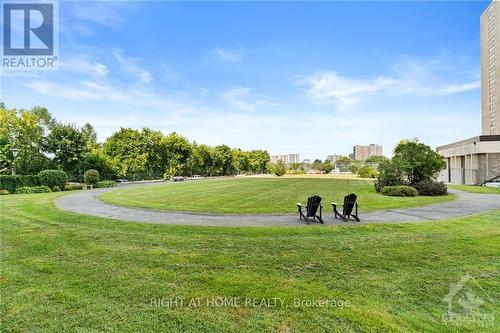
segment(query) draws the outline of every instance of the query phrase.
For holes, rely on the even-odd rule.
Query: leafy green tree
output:
[[[250,153],[242,151],[241,149],[232,149],[231,153],[232,155],[232,162],[233,170],[234,170],[236,174],[247,173],[250,171]]]
[[[385,156],[370,156],[369,158],[364,161],[367,163],[374,163],[378,164],[386,161],[390,159]]]
[[[110,157],[113,170],[119,177],[124,177],[130,174],[144,173],[147,171],[148,155],[141,140],[141,132],[137,130],[129,128],[120,128],[121,129],[108,137],[103,146],[103,150],[106,155]]]
[[[45,136],[53,122],[53,118],[46,108],[39,107],[35,107],[30,110],[25,110],[7,109],[4,103],[0,103],[0,173],[6,174],[11,172],[14,156],[10,153],[10,149],[15,148],[19,149],[16,161],[16,172],[19,174],[25,174],[36,173],[51,166],[50,160],[43,154],[42,144]]]
[[[219,145],[214,148],[213,156],[214,160],[214,169],[217,175],[224,176],[231,174],[232,159],[231,148],[226,145]]]
[[[404,173],[404,176],[410,185],[414,185],[420,182],[434,179],[438,173],[446,167],[446,163],[442,156],[428,146],[418,141],[418,138],[411,141],[407,140],[402,141],[395,147],[393,159]]]
[[[392,159],[393,160],[388,160],[380,163],[378,168],[379,174],[375,183],[375,188],[377,192],[380,192],[383,187],[388,186],[392,186],[407,185],[404,179],[404,173],[400,164],[398,160]]]
[[[190,170],[188,168],[187,162],[192,152],[192,148],[191,144],[185,137],[181,136],[174,132],[163,138],[162,143],[163,152],[166,159],[166,164],[167,166],[165,172],[168,176],[173,176],[186,175],[190,174]]]
[[[81,129],[82,134],[84,138],[84,140],[88,149],[89,150],[93,149],[97,147],[97,134],[93,127],[90,123],[86,123]]]
[[[277,163],[273,163],[269,162],[268,169],[270,172],[277,176],[283,176],[286,172],[286,168],[284,163],[282,160],[278,160]]]
[[[317,172],[323,171],[322,170],[323,168],[323,164],[321,160],[319,159],[315,159],[311,166],[311,168]]]
[[[325,160],[323,163],[322,167],[322,171],[326,174],[327,174],[331,173],[334,168],[333,167],[330,160]]]
[[[336,166],[341,172],[345,172],[349,171],[349,168],[353,161],[351,158],[343,156],[344,157],[340,157],[336,162]]]
[[[214,174],[214,150],[213,148],[203,144],[200,144],[196,149],[196,153],[199,157],[200,161],[199,170],[198,168],[197,174],[200,174],[204,176],[213,176]]]
[[[94,169],[98,170],[103,180],[104,179],[116,179],[117,175],[115,169],[113,165],[112,158],[105,154],[102,148],[98,147],[93,149],[89,152],[86,155],[82,166],[82,170]]]
[[[378,175],[378,171],[374,168],[370,166],[366,165],[361,167],[357,170],[357,172],[358,176],[362,178],[376,178]]]
[[[250,171],[257,174],[262,174],[266,172],[267,166],[270,161],[270,157],[269,153],[265,150],[253,150],[249,152],[250,167]]]
[[[82,132],[72,124],[67,124],[57,123],[52,126],[49,134],[46,139],[45,146],[47,152],[54,154],[54,160],[60,165],[61,169],[71,175],[76,175],[81,174],[80,169],[81,162],[87,151],[87,146]]]

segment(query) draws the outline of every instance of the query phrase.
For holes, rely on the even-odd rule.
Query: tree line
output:
[[[103,178],[111,179],[124,178],[134,180],[178,176],[220,176],[266,172],[270,159],[268,152],[264,150],[245,151],[225,145],[210,146],[192,141],[174,132],[166,135],[159,131],[145,127],[140,130],[129,128],[121,128],[110,136],[102,143],[97,142],[97,133],[89,122],[82,127],[57,121],[46,108],[37,106],[28,110],[9,109],[0,101],[0,174],[10,174],[14,161],[17,174],[35,174],[44,169],[61,169],[69,175],[71,180],[80,180],[85,170],[92,169],[98,170]],[[15,160],[11,150],[14,148],[19,150]]]

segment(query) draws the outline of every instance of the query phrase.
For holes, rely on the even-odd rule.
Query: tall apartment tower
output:
[[[382,156],[383,154],[382,150],[382,146],[377,144],[371,144],[366,146],[362,145],[357,145],[353,147],[353,159],[356,160],[363,161],[367,159],[372,156]]]
[[[488,7],[483,13],[480,18],[480,52],[481,74],[481,97],[482,119],[482,135],[491,135],[500,134],[500,85],[497,89],[496,83],[500,84],[500,3],[496,1],[492,1]]]

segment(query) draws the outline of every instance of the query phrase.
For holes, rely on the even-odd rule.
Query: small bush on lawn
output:
[[[24,194],[43,193],[50,193],[51,191],[49,187],[44,185],[40,186],[26,187],[21,187],[17,188],[16,193],[17,194]]]
[[[59,186],[55,186],[52,188],[52,192],[57,192],[61,191],[61,188]]]
[[[66,185],[65,183],[64,190],[66,191],[79,190],[83,190],[83,185],[81,184],[77,184],[67,183]]]
[[[107,180],[108,181],[100,181],[96,183],[95,187],[98,188],[103,188],[114,187],[116,186],[116,182]]]
[[[359,168],[357,172],[358,176],[362,178],[376,178],[378,175],[378,171],[374,168],[370,166],[364,166],[360,168]]]
[[[11,193],[7,190],[0,190],[0,195],[8,195]]]
[[[399,186],[386,186],[381,189],[381,193],[388,196],[413,197],[418,195],[418,191],[414,188],[410,186],[401,185]]]
[[[99,181],[99,173],[97,170],[93,169],[88,169],[84,174],[84,180],[85,184],[90,185],[96,185]]]
[[[68,176],[67,175],[64,171],[58,170],[43,170],[38,174],[38,178],[40,183],[40,185],[44,185],[50,188],[54,188],[52,187],[57,186],[60,188],[64,188],[65,185],[68,180]]]
[[[431,196],[437,196],[446,195],[448,194],[447,187],[444,183],[445,182],[438,182],[430,180],[428,181],[424,181],[416,184],[415,187],[419,193],[420,195]]]

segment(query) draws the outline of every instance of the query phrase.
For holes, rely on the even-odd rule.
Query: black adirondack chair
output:
[[[358,217],[358,203],[356,202],[357,198],[357,196],[353,193],[350,194],[344,197],[344,201],[343,205],[339,205],[336,203],[332,203],[333,209],[335,215],[335,219],[339,218],[345,222],[347,222],[349,218],[353,218],[355,221],[360,222],[360,220]],[[337,206],[343,206],[342,213],[341,213],[337,210]]]
[[[321,197],[314,195],[316,196],[309,197],[307,203],[305,207],[305,214],[303,213],[302,208],[303,205],[301,203],[297,203],[298,211],[300,215],[299,216],[300,220],[304,219],[308,225],[312,221],[323,223],[322,216],[322,210],[323,206],[321,203]],[[319,207],[319,215],[317,214]]]

